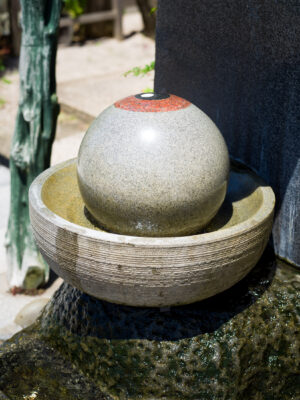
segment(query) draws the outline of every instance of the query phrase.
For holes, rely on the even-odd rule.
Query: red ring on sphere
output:
[[[130,96],[114,103],[115,107],[129,111],[140,112],[163,112],[174,111],[186,108],[192,103],[182,98],[175,95],[170,95],[168,98],[155,100],[151,100],[146,98],[144,99],[140,99],[135,96]]]

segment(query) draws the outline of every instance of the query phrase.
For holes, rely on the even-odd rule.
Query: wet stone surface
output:
[[[24,330],[13,345],[9,345],[9,351],[0,347],[1,366],[0,369],[0,399],[2,400],[1,394],[4,396],[3,399],[7,400],[55,400],[110,400],[110,396],[105,396],[93,382],[86,377],[79,371],[64,357],[46,342],[41,340],[37,334],[28,334]]]
[[[47,382],[47,393],[57,389],[56,399],[87,399],[96,386],[99,394],[95,393],[93,399],[152,399],[267,400],[298,399],[300,395],[300,380],[297,374],[299,359],[299,335],[297,331],[299,295],[299,273],[293,268],[275,259],[268,249],[259,263],[245,279],[226,292],[207,300],[187,306],[174,307],[164,311],[153,308],[138,308],[116,305],[95,299],[66,284],[57,291],[37,324],[18,334],[0,348],[0,389],[12,399],[20,399],[27,389],[36,390]],[[64,386],[73,389],[72,396],[61,391]],[[83,384],[77,388],[72,384],[76,376]],[[51,395],[45,394],[41,399],[52,399]]]

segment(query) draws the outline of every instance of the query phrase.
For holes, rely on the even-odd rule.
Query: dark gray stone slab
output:
[[[273,240],[275,251],[278,255],[300,266],[300,68],[300,0],[234,0],[230,1],[216,0],[165,0],[159,2],[157,29],[155,90],[159,92],[170,92],[190,100],[210,116],[222,132],[227,142],[231,155],[249,165],[274,189],[277,200],[277,207],[273,233]]]

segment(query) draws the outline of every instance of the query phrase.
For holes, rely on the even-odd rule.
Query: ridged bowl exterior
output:
[[[197,235],[166,238],[152,238],[121,235],[89,229],[69,222],[55,214],[45,206],[41,196],[42,188],[46,180],[57,171],[76,161],[71,160],[44,171],[33,183],[29,193],[31,223],[36,241],[41,252],[48,264],[58,275],[77,288],[93,296],[110,302],[134,306],[166,307],[192,303],[207,298],[227,289],[242,279],[255,265],[264,251],[271,231],[275,198],[271,188],[262,184],[259,188],[262,194],[262,203],[255,214],[248,219],[231,227]]]

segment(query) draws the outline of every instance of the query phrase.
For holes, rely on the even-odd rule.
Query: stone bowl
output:
[[[204,232],[194,235],[177,237],[141,237],[122,235],[106,232],[96,227],[85,217],[84,204],[79,191],[76,174],[76,158],[50,168],[37,177],[30,187],[29,198],[31,223],[36,241],[45,260],[54,271],[69,283],[86,293],[109,302],[133,306],[166,307],[192,303],[212,296],[229,288],[242,279],[255,265],[263,253],[271,231],[275,199],[272,189],[251,171],[240,166],[232,165],[230,175],[228,190],[224,203],[216,216],[206,228]]]

